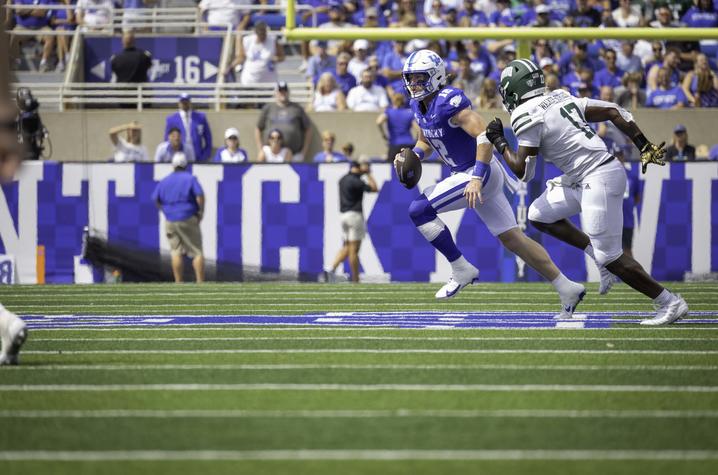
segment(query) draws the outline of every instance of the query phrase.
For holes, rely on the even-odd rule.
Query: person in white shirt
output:
[[[292,152],[288,147],[284,146],[282,131],[274,129],[269,132],[268,139],[269,143],[263,146],[260,151],[258,157],[258,162],[276,163],[291,162],[293,158]]]
[[[115,147],[114,158],[114,162],[142,162],[149,161],[149,157],[148,152],[145,146],[141,144],[141,126],[137,121],[132,122],[114,127],[109,130],[110,139]],[[122,132],[126,132],[127,136],[127,141],[118,135]]]
[[[307,105],[307,110],[317,112],[328,112],[346,109],[346,100],[344,95],[337,85],[336,80],[333,74],[329,72],[325,72],[320,77],[314,94],[314,98],[312,102]]]
[[[348,72],[352,74],[356,79],[357,83],[361,81],[361,73],[368,68],[369,64],[368,58],[369,54],[370,46],[369,42],[365,39],[358,39],[353,43],[354,57],[349,61],[348,68]]]
[[[267,33],[267,23],[259,20],[254,27],[254,33],[242,37],[239,31],[235,42],[236,56],[227,71],[241,69],[239,83],[243,85],[253,85],[258,83],[277,82],[277,73],[274,65],[284,60],[285,56],[283,48],[279,44],[277,38],[270,38]]]
[[[235,128],[227,128],[224,135],[225,139],[225,147],[218,149],[213,161],[216,163],[234,163],[247,162],[248,159],[247,151],[239,147],[240,144],[239,139],[239,131]]]
[[[110,25],[112,12],[114,6],[112,0],[78,0],[76,7],[76,20],[78,24],[83,30],[94,29],[100,29]]]
[[[225,28],[228,26],[236,27],[239,23],[240,13],[236,7],[251,4],[251,0],[200,0],[198,7],[202,15],[206,14],[206,21],[209,25],[210,29],[217,28]]]
[[[385,90],[374,83],[373,71],[367,70],[362,72],[360,84],[350,90],[347,97],[347,104],[348,108],[354,111],[370,111],[377,112],[383,110],[388,106],[388,99]]]

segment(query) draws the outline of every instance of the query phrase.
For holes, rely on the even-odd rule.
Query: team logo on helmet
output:
[[[544,94],[545,90],[545,78],[543,72],[530,60],[519,59],[511,62],[502,72],[500,80],[499,91],[506,109],[511,112],[520,104],[531,98]]]
[[[446,74],[444,62],[439,55],[430,50],[419,50],[411,54],[407,59],[404,65],[402,75],[405,86],[412,98],[417,100],[422,99],[435,92],[439,91],[446,81]]]

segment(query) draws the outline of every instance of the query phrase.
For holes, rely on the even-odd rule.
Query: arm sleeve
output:
[[[193,192],[195,196],[203,196],[204,194],[203,190],[199,182],[196,177],[193,176],[192,189]]]
[[[536,122],[534,123],[529,123],[525,125],[519,124],[520,128],[515,132],[518,143],[519,146],[530,147],[534,147],[538,148],[540,146],[542,127],[542,122]]]
[[[625,121],[630,122],[634,122],[634,119],[631,113],[626,110],[615,103],[587,98],[582,98],[577,100],[578,105],[581,110],[583,116],[585,117],[585,112],[587,107],[612,108],[616,109]]]

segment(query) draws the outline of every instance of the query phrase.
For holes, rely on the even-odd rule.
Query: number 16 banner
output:
[[[136,37],[135,44],[137,48],[151,52],[153,66],[149,73],[149,81],[182,84],[191,84],[216,82],[223,41],[222,37],[192,37]],[[111,68],[111,57],[123,51],[120,37],[84,37],[84,81],[89,82],[111,82],[115,80]]]

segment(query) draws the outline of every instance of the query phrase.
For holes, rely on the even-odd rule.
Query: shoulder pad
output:
[[[441,90],[436,99],[438,101],[437,105],[437,109],[443,117],[444,116],[451,117],[462,110],[471,107],[471,102],[461,90],[454,88],[448,87]]]
[[[515,134],[521,131],[543,122],[545,110],[537,106],[541,101],[536,98],[519,105],[512,113],[510,118],[511,122],[511,127]],[[541,96],[542,98],[546,96]]]

